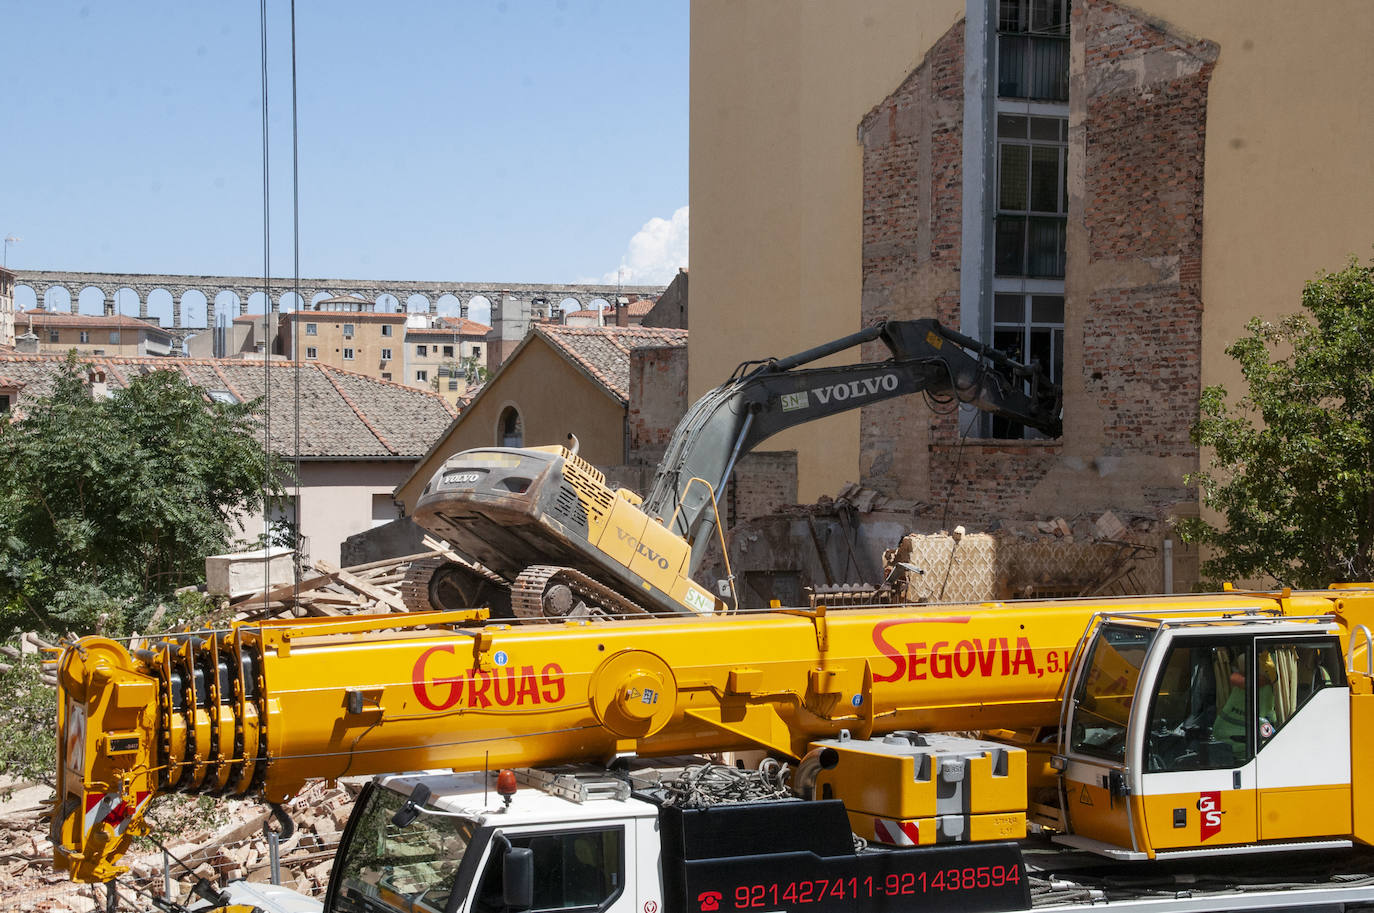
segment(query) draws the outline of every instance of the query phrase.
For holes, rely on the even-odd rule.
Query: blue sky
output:
[[[526,282],[599,281],[626,267],[626,281],[665,281],[686,258],[688,33],[687,0],[481,0],[379,3],[356,0],[297,0],[297,55],[300,132],[301,273],[306,276]],[[9,268],[256,275],[263,270],[262,129],[258,2],[0,0],[5,42],[3,81],[4,140],[0,140],[0,234],[21,237],[8,251]],[[289,1],[268,0],[273,274],[292,274]]]

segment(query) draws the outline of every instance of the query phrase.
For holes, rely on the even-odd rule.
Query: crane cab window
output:
[[[340,870],[335,873],[336,893],[328,913],[443,913],[447,910],[457,871],[475,831],[471,821],[451,815],[422,814],[406,825],[397,825],[393,819],[408,798],[392,790],[373,786],[360,799],[364,807],[355,816],[348,843],[336,863]]]
[[[1340,649],[1332,639],[1248,639],[1181,643],[1173,647],[1163,667],[1152,703],[1146,745],[1146,771],[1154,772],[1241,767],[1264,748],[1318,690],[1344,685]]]
[[[531,912],[605,909],[622,892],[624,884],[624,830],[618,827],[604,829],[527,835],[508,835],[512,846],[530,848],[533,852],[534,888]],[[503,910],[503,854],[494,851],[482,880],[474,908],[475,913],[498,913]]]
[[[1091,648],[1085,672],[1077,689],[1071,743],[1072,751],[1115,761],[1124,761],[1127,727],[1142,666],[1155,635],[1155,629],[1105,624],[1100,628]]]

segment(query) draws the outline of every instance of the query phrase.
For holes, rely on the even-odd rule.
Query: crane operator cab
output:
[[[1337,626],[1329,619],[1246,614],[1221,618],[1100,615],[1094,621],[1065,686],[1073,699],[1064,702],[1059,751],[1052,764],[1060,773],[1060,802],[1069,830],[1058,841],[1120,859],[1173,858],[1213,853],[1350,846],[1352,830],[1351,699]]]

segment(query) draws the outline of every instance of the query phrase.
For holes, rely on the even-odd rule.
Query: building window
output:
[[[120,344],[120,331],[116,330],[110,332],[109,337],[109,342],[112,344]]]
[[[428,345],[416,345],[416,351],[417,357],[426,357],[428,354]]]
[[[382,348],[381,351],[381,360],[388,361],[392,359],[392,350],[389,348]]]
[[[451,345],[443,345],[443,356],[449,358],[453,357],[454,351],[454,347]]]
[[[305,334],[311,336],[318,335],[317,323],[305,323]]]
[[[998,30],[998,93],[1000,97],[1065,103],[1068,99],[1069,0],[1000,0]]]
[[[450,379],[447,383],[447,387],[449,391],[458,391],[458,383],[457,379]]]
[[[90,333],[87,331],[80,331],[79,336],[79,341],[82,343],[90,343]]]
[[[354,349],[350,347],[345,347],[343,350],[343,360],[354,360]]]
[[[1067,118],[999,114],[997,118],[997,198],[995,274],[999,276],[1021,276],[1031,278],[1063,278],[1065,271],[1065,251],[1067,216]]]
[[[309,346],[306,350],[306,358],[312,360],[317,358],[317,348],[313,346]]]
[[[523,447],[523,422],[520,414],[514,406],[508,406],[501,413],[498,424],[497,445],[511,447]]]
[[[343,336],[346,338],[353,338],[355,333],[355,326],[352,324],[343,324]]]
[[[471,349],[471,357],[476,360],[480,360],[482,357],[482,349],[480,345],[473,345]]]
[[[10,394],[0,394],[0,414],[6,413],[10,411],[11,405]]]
[[[428,380],[428,371],[423,369],[416,371],[415,378],[417,382],[424,382]]]
[[[55,330],[49,330],[49,343],[58,343],[60,340],[59,331],[54,329]]]
[[[1064,296],[1060,294],[1031,294],[998,292],[994,296],[993,346],[1020,362],[1038,361],[1041,369],[1057,384],[1062,383],[1064,334]],[[1044,437],[1041,433],[994,415],[991,419],[991,437],[1004,438]]]
[[[381,328],[381,335],[384,337],[391,337],[393,334],[393,327],[388,324],[384,324]]]
[[[381,376],[383,380],[389,381],[392,380],[392,372],[383,372]]]

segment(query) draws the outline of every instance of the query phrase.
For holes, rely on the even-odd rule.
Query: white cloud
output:
[[[597,281],[603,284],[648,285],[665,285],[670,282],[680,267],[688,266],[688,206],[683,206],[674,212],[670,219],[653,217],[630,239],[626,252],[622,257],[620,269],[607,272]]]

